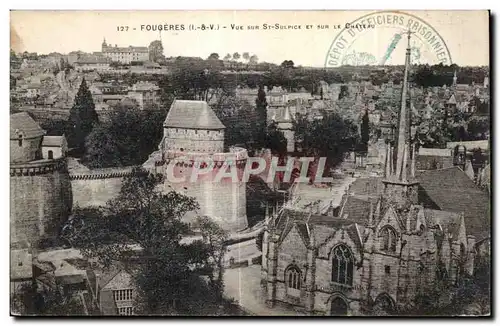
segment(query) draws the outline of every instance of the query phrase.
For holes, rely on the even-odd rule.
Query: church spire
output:
[[[406,51],[404,74],[399,115],[397,124],[396,143],[394,149],[389,142],[387,150],[385,177],[383,181],[385,189],[385,199],[393,203],[398,208],[407,208],[412,204],[418,203],[418,182],[415,178],[415,166],[414,162],[416,158],[414,145],[411,138],[411,105],[410,92],[408,79],[411,62],[411,52],[410,41],[412,32],[408,31],[408,45]]]
[[[408,32],[408,46],[406,50],[405,68],[401,98],[401,104],[398,122],[398,130],[396,142],[396,163],[393,177],[402,181],[408,179],[406,164],[408,164],[408,150],[404,150],[410,143],[410,121],[411,107],[407,105],[407,102],[409,95],[408,79],[411,62],[411,53],[410,42],[411,32]]]

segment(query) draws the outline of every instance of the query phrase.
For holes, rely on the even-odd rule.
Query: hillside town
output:
[[[119,45],[106,38],[96,39],[96,53],[10,53],[10,247],[11,314],[18,315],[128,316],[133,315],[285,316],[490,315],[491,166],[490,123],[490,68],[411,64],[409,35],[405,66],[344,66],[337,68],[302,67],[285,57],[280,65],[259,61],[257,52],[213,53],[208,57],[171,57],[160,39],[147,44]]]

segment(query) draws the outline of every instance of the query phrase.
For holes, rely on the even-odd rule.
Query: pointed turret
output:
[[[408,34],[408,47],[406,53],[405,67],[401,99],[401,103],[398,122],[398,129],[396,143],[396,165],[393,177],[400,181],[409,179],[407,175],[408,169],[404,165],[409,163],[407,159],[405,163],[405,147],[411,143],[410,127],[411,105],[408,105],[407,100],[409,95],[408,88],[408,80],[410,65],[411,54],[410,41],[410,34]]]
[[[385,178],[383,182],[385,186],[385,191],[384,195],[386,200],[393,203],[398,208],[407,208],[412,204],[417,204],[418,198],[418,181],[415,180],[415,151],[412,139],[411,124],[412,105],[407,103],[410,99],[409,84],[408,80],[411,61],[411,53],[410,40],[412,32],[408,32],[408,44],[406,52],[406,56],[402,91],[400,109],[397,126],[396,143],[394,150],[389,143],[387,151],[388,155],[386,162]]]

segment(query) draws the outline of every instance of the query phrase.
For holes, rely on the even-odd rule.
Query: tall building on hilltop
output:
[[[248,156],[246,149],[235,147],[225,150],[224,141],[224,133],[225,127],[205,101],[174,100],[163,125],[164,135],[157,152],[153,153],[144,165],[146,169],[166,175],[165,191],[175,190],[195,198],[200,205],[199,214],[213,217],[223,228],[234,231],[243,229],[247,227],[246,208],[246,190],[245,183],[241,181]],[[207,168],[207,164],[212,164],[208,172],[200,174],[195,180],[190,179],[195,168],[203,169]],[[237,178],[225,177],[217,179],[220,169],[226,175],[234,171]]]
[[[271,217],[267,213],[263,244],[262,275],[263,294],[269,307],[278,305],[313,315],[391,315],[413,306],[418,298],[424,298],[431,293],[442,293],[441,300],[449,299],[450,292],[459,287],[466,274],[473,272],[479,245],[489,241],[490,233],[489,196],[466,177],[463,171],[456,167],[417,174],[415,170],[415,154],[410,132],[410,107],[407,103],[408,85],[407,79],[410,66],[410,35],[408,35],[408,45],[395,146],[389,145],[387,150],[385,178],[368,178],[356,180],[346,192],[336,207],[323,214],[311,211],[305,213],[293,205],[295,196],[282,210]]]
[[[102,45],[102,52],[104,56],[110,58],[114,62],[119,62],[125,64],[129,64],[132,62],[144,62],[149,60],[149,52],[148,47],[142,47],[132,46],[124,47],[112,46],[111,44],[107,44],[104,38]]]

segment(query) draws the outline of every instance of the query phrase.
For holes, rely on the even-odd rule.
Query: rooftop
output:
[[[45,135],[45,130],[42,129],[38,124],[27,112],[21,112],[10,115],[10,139],[18,139],[20,132],[23,136],[23,138],[28,138],[26,139],[40,137]]]
[[[65,141],[65,137],[63,136],[44,136],[42,142],[42,146],[55,147],[61,147],[64,145]]]
[[[216,130],[224,129],[225,127],[205,101],[179,100],[175,100],[172,104],[163,126],[167,127],[193,129]]]

